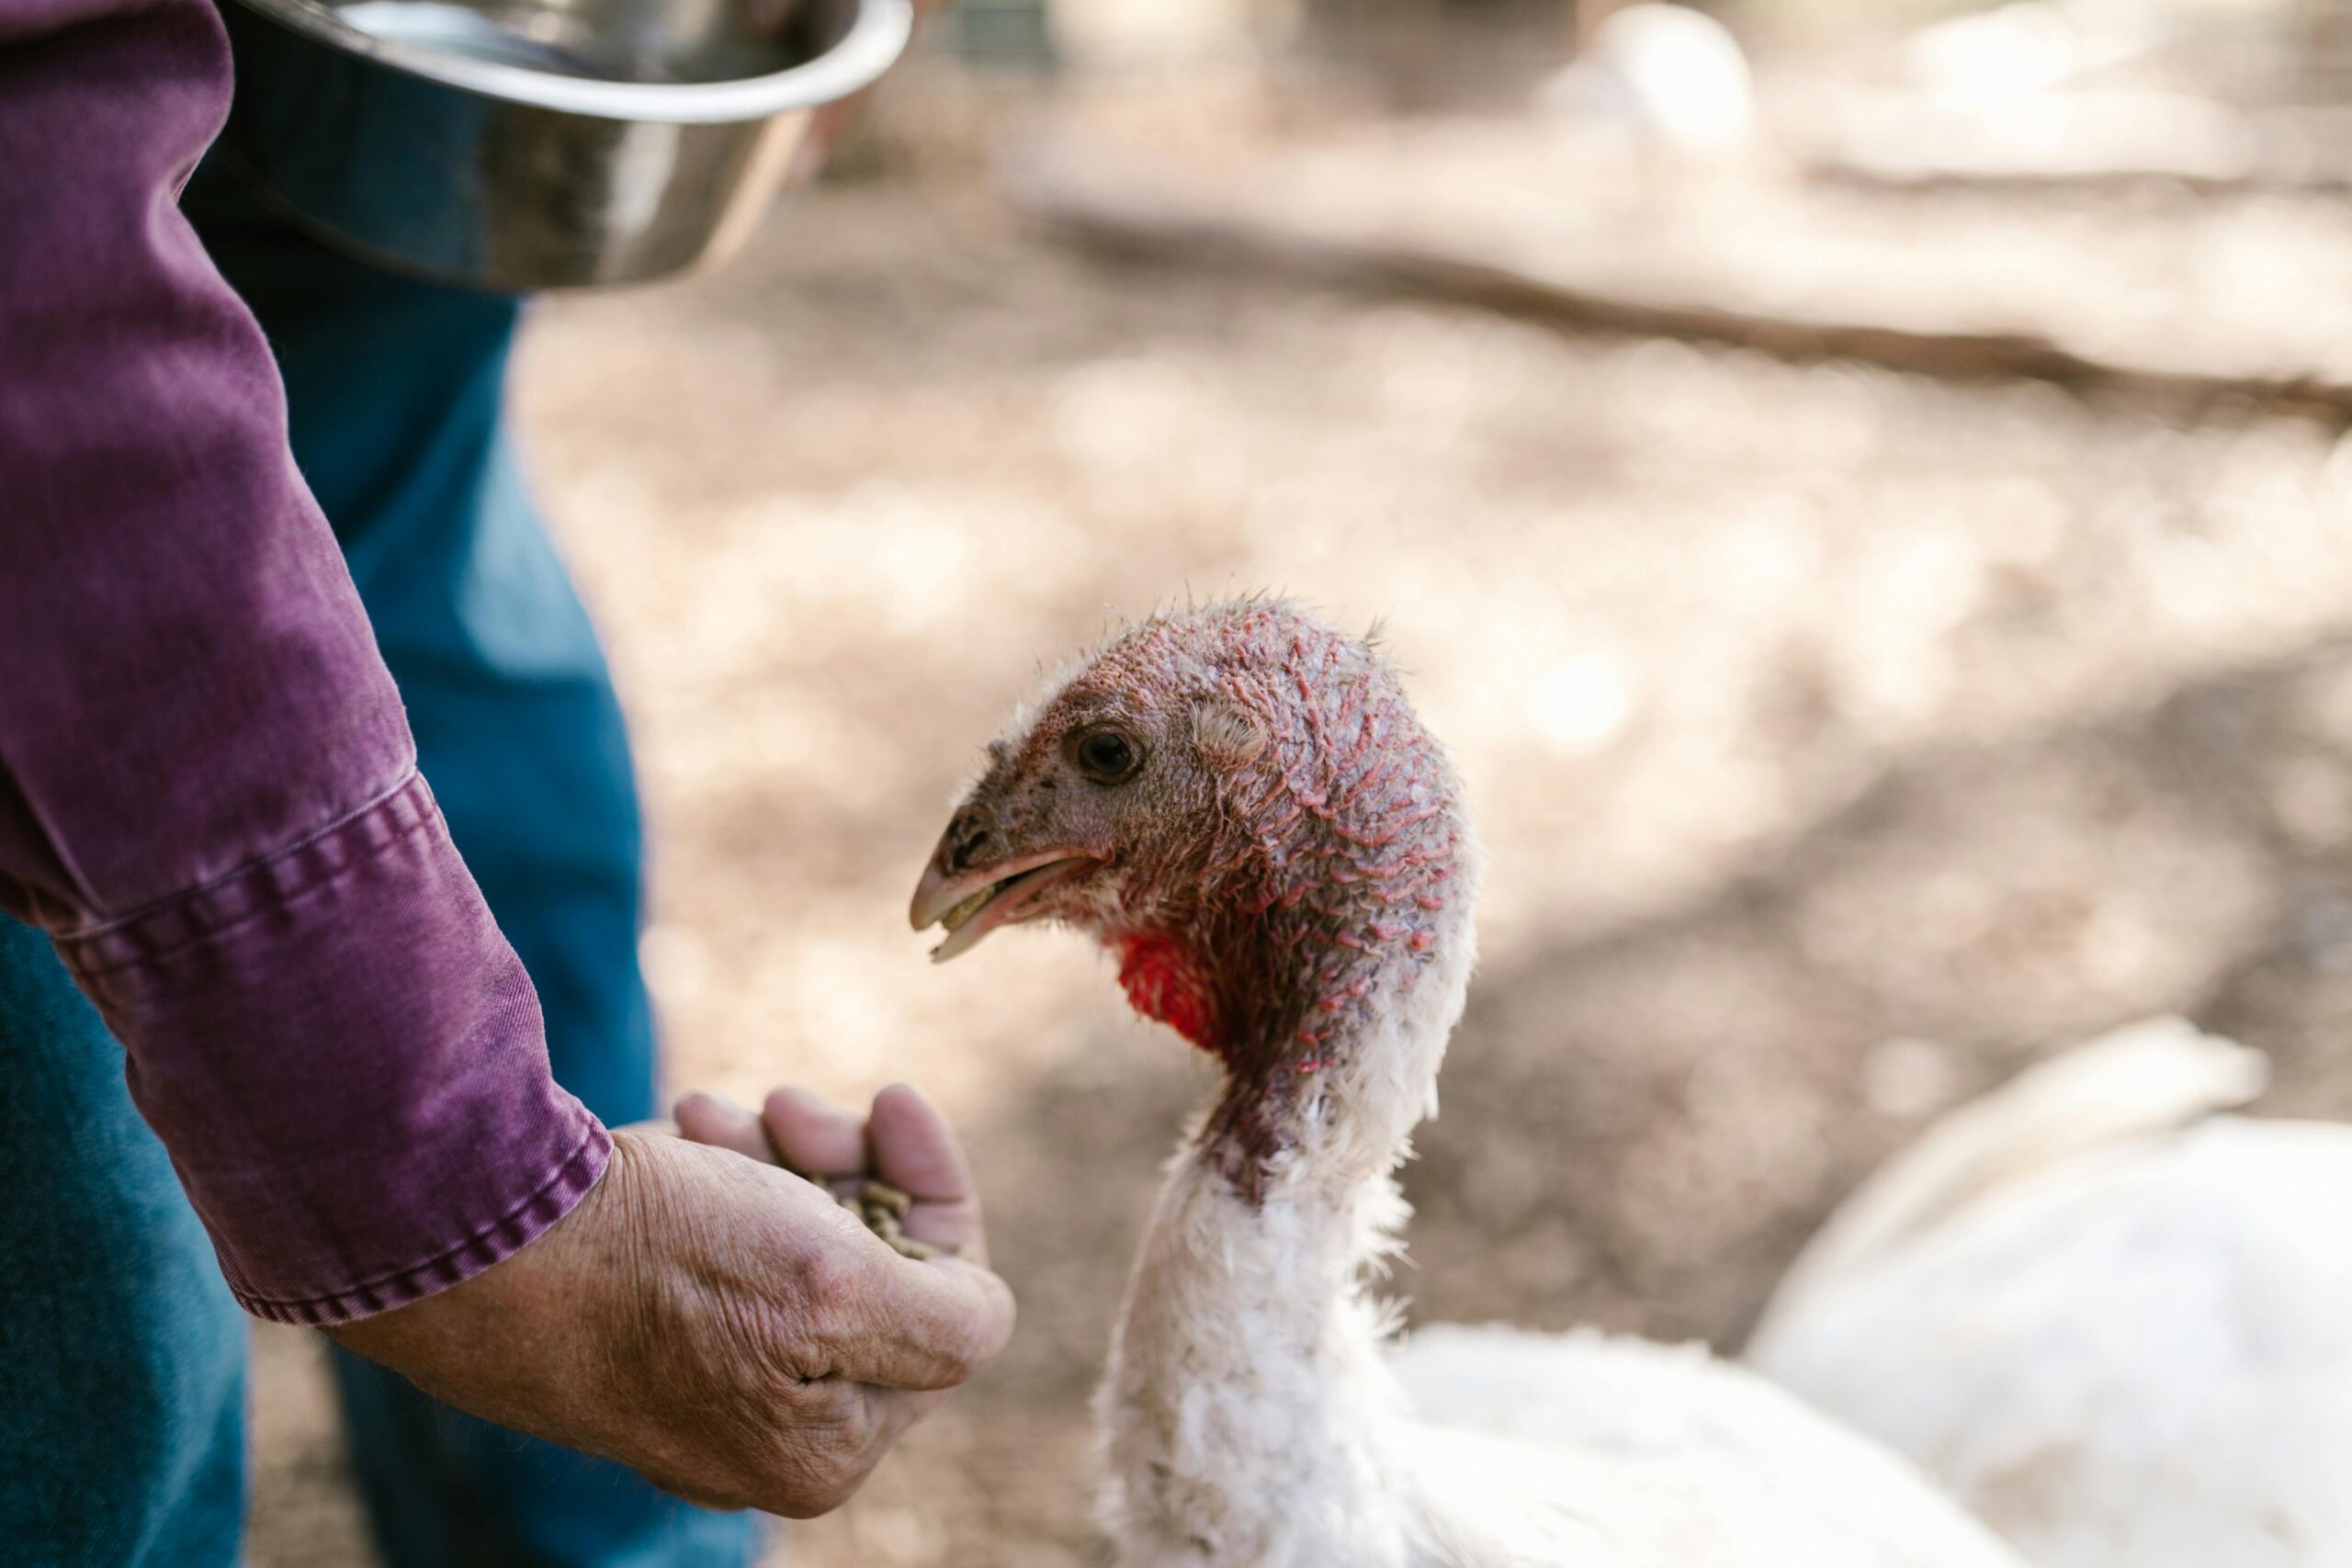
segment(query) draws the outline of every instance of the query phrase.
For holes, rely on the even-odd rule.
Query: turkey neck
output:
[[[1345,1010],[1317,1010],[1332,1021],[1299,1072],[1295,1008],[1269,1010],[1289,1032],[1280,1041],[1228,1044],[1219,1100],[1173,1161],[1132,1274],[1097,1409],[1111,1474],[1104,1511],[1128,1563],[1270,1568],[1342,1562],[1373,1567],[1404,1560],[1382,1435],[1398,1403],[1380,1355],[1386,1320],[1363,1290],[1366,1265],[1391,1249],[1405,1210],[1392,1179],[1412,1126],[1434,1109],[1435,1075],[1464,998],[1475,951],[1468,912],[1476,857],[1464,840],[1457,897],[1424,929],[1437,937],[1375,964]],[[1309,1007],[1328,992],[1329,968],[1305,959],[1294,977]]]

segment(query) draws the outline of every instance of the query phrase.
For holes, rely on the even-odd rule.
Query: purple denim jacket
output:
[[[247,1311],[277,1321],[334,1324],[394,1307],[472,1276],[514,1252],[569,1212],[605,1169],[609,1134],[550,1079],[535,993],[455,851],[416,763],[405,716],[330,531],[290,459],[281,389],[258,327],[212,267],[176,207],[177,191],[225,118],[232,78],[221,23],[209,0],[0,0],[0,907],[40,926],[128,1051],[128,1082],[213,1238],[224,1275]]]

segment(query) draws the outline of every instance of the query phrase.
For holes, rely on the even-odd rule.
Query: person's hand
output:
[[[663,1488],[700,1503],[808,1517],[845,1502],[897,1437],[1004,1347],[1014,1319],[1010,1290],[982,1265],[977,1209],[961,1185],[957,1201],[927,1207],[907,1228],[963,1253],[921,1263],[899,1256],[829,1195],[775,1166],[647,1130],[620,1129],[607,1172],[571,1213],[511,1258],[443,1293],[327,1332],[345,1347],[395,1369],[437,1398],[495,1422],[625,1462]],[[888,1127],[905,1117],[917,1147],[946,1151],[952,1166],[900,1168],[909,1181],[962,1172],[952,1137],[921,1097],[901,1090],[876,1117]],[[899,1146],[887,1132],[876,1148]]]
[[[793,153],[786,178],[788,185],[797,186],[814,176],[828,157],[845,141],[864,114],[876,88],[870,86],[848,97],[818,107],[813,112],[807,134]],[[761,33],[780,34],[805,7],[808,0],[745,0],[752,27]],[[947,6],[951,0],[912,0],[915,37],[919,39],[926,20]]]
[[[829,1189],[837,1198],[854,1201],[865,1179],[876,1179],[907,1195],[911,1203],[899,1224],[905,1235],[939,1250],[985,1266],[986,1247],[979,1204],[961,1148],[944,1118],[911,1086],[895,1085],[877,1093],[869,1116],[863,1119],[805,1090],[783,1088],[770,1094],[759,1113],[708,1093],[688,1095],[674,1109],[678,1131],[686,1138],[791,1169]]]

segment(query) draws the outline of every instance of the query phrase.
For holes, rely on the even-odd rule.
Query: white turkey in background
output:
[[[1657,151],[1697,156],[1724,155],[1744,150],[1756,135],[1757,115],[1754,89],[1746,56],[1730,30],[1713,17],[1687,6],[1645,2],[1615,10],[1601,22],[1578,58],[1546,82],[1537,92],[1537,107],[1562,134],[1581,140],[1593,139],[1644,152]]]
[[[2040,1568],[2320,1568],[2352,1562],[2352,1127],[2220,1115],[2259,1093],[2267,1072],[2259,1055],[2166,1019],[2133,1026],[2029,1071],[2006,1089],[1950,1116],[1882,1170],[1838,1213],[1778,1290],[1747,1354],[1750,1362],[1832,1415],[1919,1461]]]

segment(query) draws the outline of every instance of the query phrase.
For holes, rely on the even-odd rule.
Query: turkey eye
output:
[[[1119,784],[1134,773],[1141,761],[1137,749],[1120,732],[1105,729],[1086,735],[1077,744],[1074,755],[1080,769],[1098,783]]]

